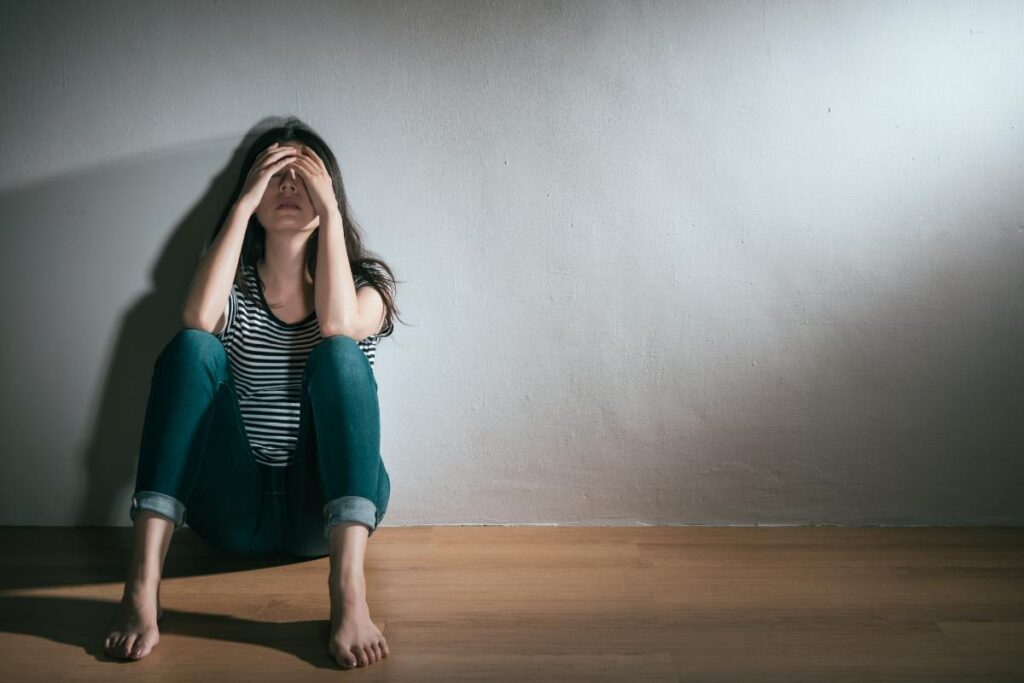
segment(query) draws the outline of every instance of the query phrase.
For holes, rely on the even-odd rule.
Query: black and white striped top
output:
[[[247,436],[257,462],[275,466],[288,466],[294,454],[299,426],[301,384],[308,354],[322,338],[315,311],[301,321],[290,324],[281,321],[270,311],[252,266],[243,266],[251,294],[245,296],[237,285],[233,284],[226,306],[227,317],[224,329],[217,333],[228,353]],[[379,336],[371,336],[357,342],[373,368]],[[361,275],[354,274],[356,289],[370,285]]]

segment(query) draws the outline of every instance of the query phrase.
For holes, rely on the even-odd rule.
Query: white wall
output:
[[[395,267],[404,319],[378,353],[384,458],[394,487],[384,525],[471,523],[646,524],[1024,524],[1024,198],[1024,5],[1020,2],[466,2],[455,3],[4,3],[0,8],[3,157],[0,172],[5,320],[0,525],[126,524],[152,361],[179,325],[176,315],[197,258],[238,172],[240,145],[268,116],[293,113],[312,123],[334,147],[369,246]]]

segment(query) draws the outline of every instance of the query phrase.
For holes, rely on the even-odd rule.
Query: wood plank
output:
[[[367,680],[454,681],[575,681],[1024,681],[1024,530],[975,528],[713,527],[452,527],[380,528],[367,548],[367,591],[371,614],[392,649],[391,657],[358,671]],[[183,680],[318,680],[345,674],[328,657],[328,559],[252,561],[223,555],[186,528],[175,533],[160,593],[165,614],[159,647],[142,662],[109,662],[101,654],[102,639],[120,596],[132,538],[129,529],[59,529],[6,527],[0,535],[0,680],[34,681]]]

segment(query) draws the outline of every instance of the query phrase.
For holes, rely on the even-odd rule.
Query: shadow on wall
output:
[[[86,477],[85,494],[77,517],[83,520],[108,519],[113,506],[115,519],[122,519],[129,526],[128,507],[119,494],[127,487],[133,488],[145,412],[156,358],[173,336],[184,326],[181,320],[181,307],[202,251],[239,177],[243,155],[252,141],[277,120],[268,118],[255,125],[233,151],[231,159],[212,180],[206,193],[173,231],[157,260],[153,275],[153,290],[137,302],[125,315],[118,335],[114,341],[106,378],[98,401],[99,409],[84,457]]]
[[[202,187],[200,179],[196,191],[202,198],[182,217],[159,252],[152,270],[152,289],[121,315],[120,325],[111,330],[108,322],[120,315],[110,295],[144,272],[158,226],[153,226],[152,207],[168,200],[159,196],[163,188],[175,188],[170,194],[183,194],[182,186],[194,181],[197,146],[112,163],[30,187],[5,190],[0,201],[6,216],[21,229],[5,231],[6,246],[0,258],[19,304],[11,319],[19,334],[11,336],[5,350],[3,369],[13,386],[22,386],[21,396],[3,420],[12,435],[12,444],[25,455],[8,463],[8,480],[21,488],[10,491],[4,508],[8,518],[17,518],[17,506],[56,490],[46,482],[47,464],[64,469],[81,462],[84,471],[67,474],[64,479],[80,480],[82,495],[75,517],[80,525],[117,523],[130,526],[128,492],[134,487],[143,424],[156,357],[182,327],[181,308],[198,261],[240,173],[242,157],[250,142],[277,119],[261,120],[230,153],[231,160]],[[227,148],[219,141],[199,146],[200,155],[210,147]],[[94,395],[82,395],[78,387],[100,387]],[[78,433],[86,435],[79,459]],[[83,359],[99,359],[101,368],[85,363]]]
[[[557,448],[569,431],[579,430],[580,438],[564,446],[589,458],[574,475],[573,487],[604,496],[591,521],[608,517],[706,523],[1022,523],[1024,518],[1019,492],[1024,479],[1024,369],[1022,228],[957,218],[958,230],[930,230],[929,242],[902,235],[915,213],[904,219],[861,260],[872,265],[869,278],[852,266],[844,244],[807,250],[806,258],[764,259],[752,277],[757,301],[722,301],[710,279],[675,288],[662,325],[651,327],[650,307],[636,306],[618,320],[640,335],[609,335],[615,346],[599,346],[590,329],[572,331],[587,338],[586,353],[572,360],[567,373],[579,392],[576,424],[540,402],[524,451]],[[121,164],[28,191],[7,191],[0,202],[6,217],[25,228],[8,232],[1,259],[20,307],[9,318],[13,329],[68,333],[12,335],[5,349],[4,373],[11,386],[30,386],[2,419],[14,438],[10,478],[30,496],[45,495],[45,462],[63,466],[52,451],[78,404],[96,406],[84,451],[84,495],[77,517],[83,523],[129,522],[125,489],[132,486],[154,360],[180,326],[180,308],[198,258],[237,176],[244,142],[164,245],[153,270],[153,289],[129,309],[112,339],[94,335],[102,346],[92,350],[73,330],[95,327],[89,289],[109,294],[124,279],[112,271],[151,247],[147,209],[159,188],[178,185],[189,159]],[[96,398],[67,395],[67,386],[89,386],[80,358],[110,358]],[[504,408],[477,426],[492,434],[523,432]],[[666,273],[653,268],[635,275],[637,287],[664,292]],[[56,268],[68,284],[66,292],[31,286]],[[564,498],[541,490],[541,512],[556,514]],[[748,233],[745,258],[770,252]],[[608,448],[633,443],[636,457],[620,458]],[[44,328],[32,317],[42,310],[54,321]],[[562,401],[558,386],[545,400]],[[116,207],[95,206],[106,195]],[[101,240],[87,233],[102,224]],[[767,316],[750,312],[770,304]],[[567,464],[551,462],[549,474]],[[621,361],[634,352],[638,363]]]

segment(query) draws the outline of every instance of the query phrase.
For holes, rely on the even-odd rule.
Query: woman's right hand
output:
[[[277,171],[283,168],[299,156],[298,151],[294,146],[274,143],[259,154],[254,161],[248,173],[244,187],[235,205],[243,208],[250,217],[254,213],[262,200],[270,179]]]

